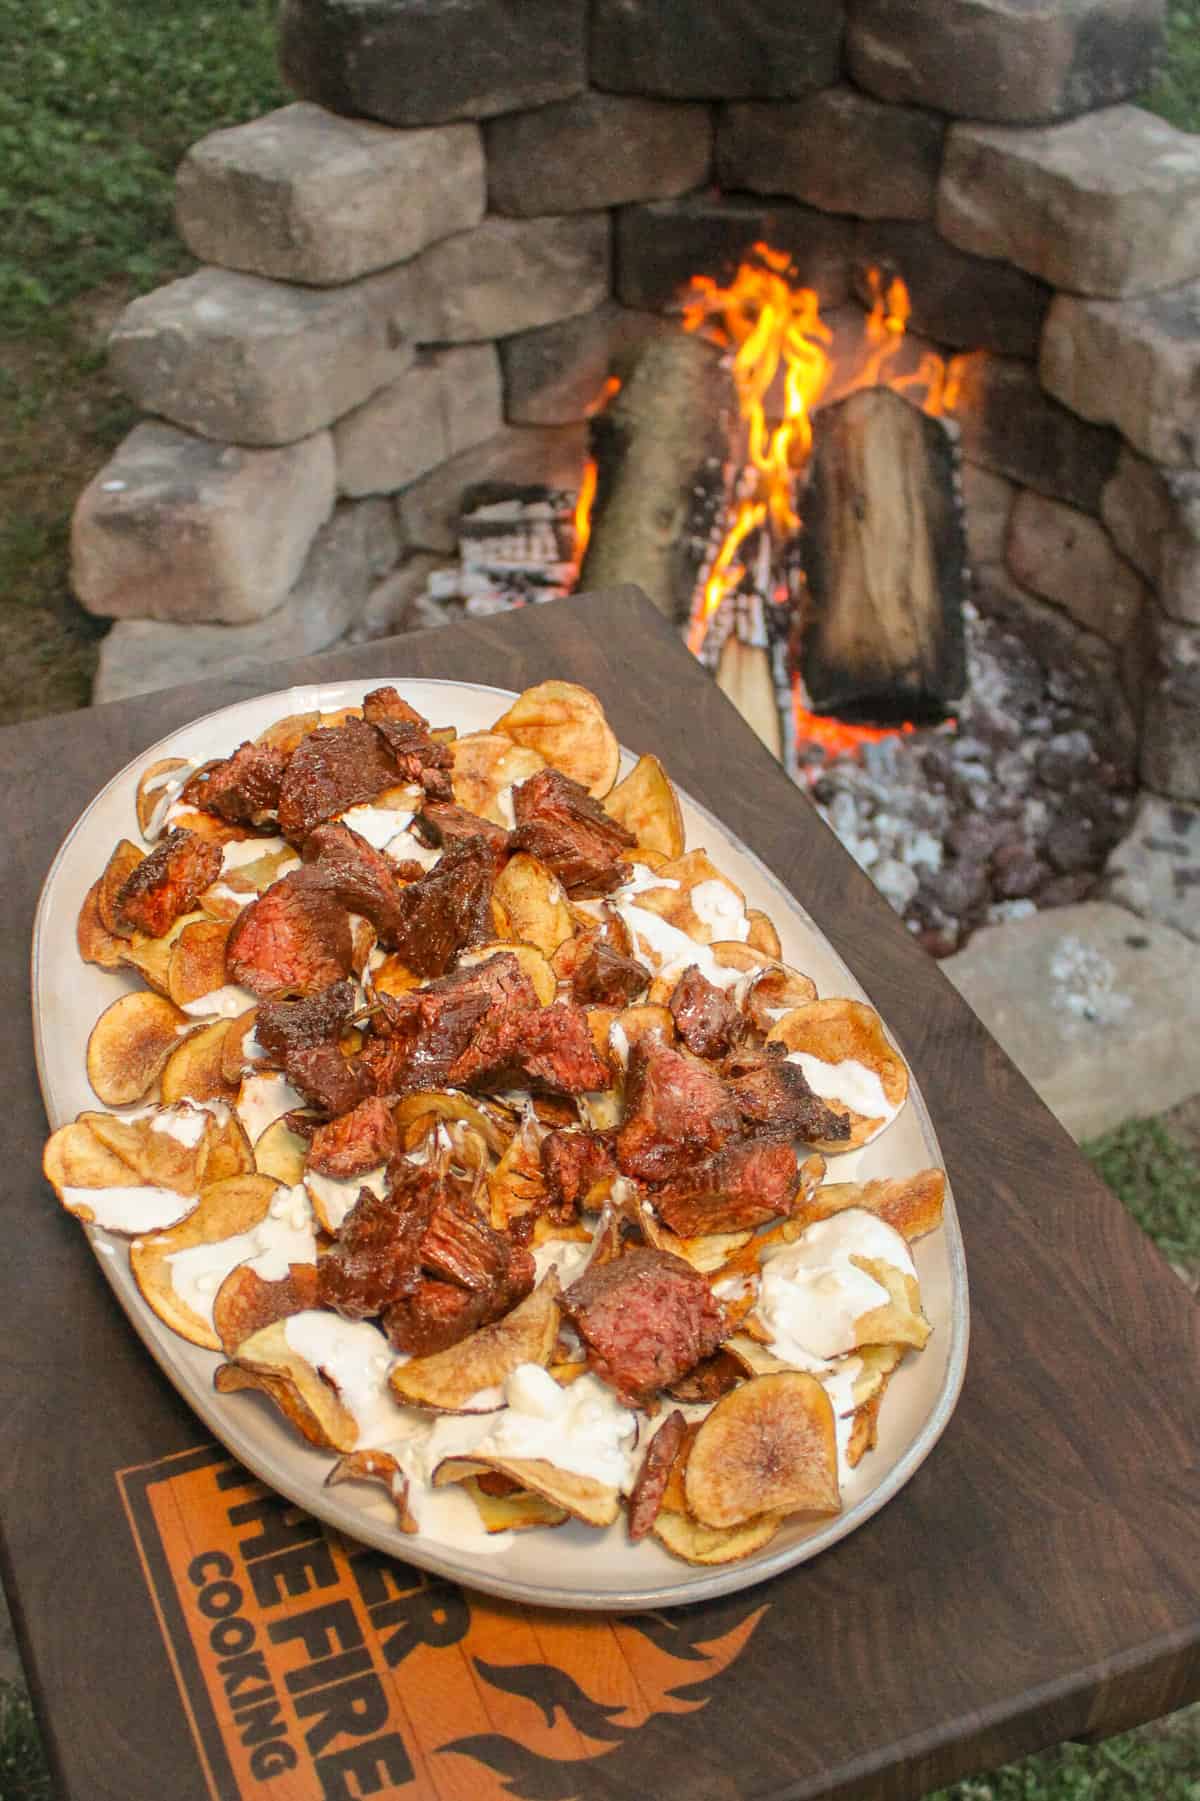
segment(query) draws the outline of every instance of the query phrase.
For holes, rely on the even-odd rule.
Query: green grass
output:
[[[1171,0],[1168,12],[1168,48],[1163,74],[1142,103],[1182,130],[1200,132],[1200,0]]]
[[[18,1685],[0,1682],[0,1801],[51,1801],[52,1791],[38,1732],[27,1696]]]

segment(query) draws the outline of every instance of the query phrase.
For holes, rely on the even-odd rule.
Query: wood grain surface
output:
[[[965,1389],[945,1438],[896,1499],[841,1545],[760,1589],[673,1615],[661,1630],[682,1648],[716,1638],[765,1606],[748,1645],[697,1709],[656,1715],[629,1746],[576,1766],[555,1794],[671,1801],[783,1801],[818,1796],[894,1801],[1042,1745],[1156,1716],[1200,1694],[1200,1612],[1195,1575],[1200,1436],[1194,1399],[1200,1312],[1002,1053],[659,616],[632,590],[616,590],[44,721],[0,733],[4,929],[0,949],[4,1069],[1,1303],[6,1328],[0,1374],[2,1567],[62,1795],[76,1801],[198,1801],[208,1795],[123,1512],[113,1472],[200,1444],[205,1436],[131,1333],[75,1224],[57,1209],[38,1168],[45,1123],[31,1053],[27,958],[36,895],[59,842],[96,789],[161,734],[230,701],[300,681],[358,675],[448,676],[517,688],[556,675],[593,686],[626,744],[659,754],[676,778],[731,825],[810,910],[892,1026],[928,1099],[956,1190],[972,1286],[972,1345]]]

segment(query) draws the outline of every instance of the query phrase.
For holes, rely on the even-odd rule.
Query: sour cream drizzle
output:
[[[665,979],[679,976],[693,963],[713,985],[721,989],[733,987],[745,972],[719,963],[708,945],[700,943],[650,910],[631,903],[617,905],[617,910],[649,958],[658,975]]]
[[[248,1075],[243,1080],[236,1105],[236,1111],[252,1146],[273,1122],[289,1111],[305,1107],[304,1097],[281,1074]]]
[[[193,1212],[198,1204],[198,1195],[184,1196],[172,1190],[154,1186],[135,1185],[100,1189],[63,1187],[64,1205],[73,1211],[84,1206],[91,1211],[95,1224],[107,1230],[130,1235],[140,1235],[164,1230],[181,1222]]]
[[[916,1271],[904,1236],[865,1209],[850,1208],[810,1226],[796,1243],[770,1251],[763,1261],[756,1312],[771,1335],[768,1347],[781,1360],[805,1369],[856,1349],[858,1320],[889,1301],[888,1290],[850,1259],[857,1257],[880,1260],[909,1275]]]
[[[382,1165],[361,1175],[345,1179],[336,1179],[311,1169],[305,1171],[305,1185],[317,1203],[328,1229],[336,1232],[355,1203],[362,1188],[367,1188],[376,1195],[382,1197],[386,1187],[386,1166]]]
[[[285,839],[280,836],[250,838],[226,842],[222,848],[222,874],[228,874],[266,857],[290,851]],[[293,853],[288,861],[298,864],[301,859]],[[280,874],[286,873],[281,863]]]
[[[832,1063],[808,1053],[797,1051],[789,1054],[786,1060],[799,1066],[813,1091],[824,1100],[840,1103],[855,1113],[870,1119],[881,1118],[890,1123],[900,1108],[889,1101],[879,1076],[875,1071],[855,1060],[848,1060]]]
[[[212,1018],[235,1018],[256,1005],[256,997],[248,990],[240,986],[227,984],[183,1004],[181,1009],[191,1017]],[[252,894],[249,899],[255,898]]]
[[[169,1254],[167,1260],[173,1290],[189,1308],[211,1326],[216,1293],[233,1269],[245,1263],[265,1281],[283,1280],[292,1264],[315,1264],[316,1244],[311,1206],[303,1186],[278,1191],[261,1221],[247,1231],[211,1244],[201,1244]]]

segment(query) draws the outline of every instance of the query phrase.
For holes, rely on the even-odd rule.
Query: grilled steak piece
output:
[[[308,1167],[336,1179],[346,1179],[363,1173],[389,1161],[399,1148],[399,1134],[391,1111],[382,1100],[372,1097],[361,1101],[348,1112],[317,1128],[313,1135],[307,1161]]]
[[[279,793],[278,814],[280,829],[286,837],[300,842],[317,826],[355,805],[370,801],[399,780],[395,763],[380,733],[364,720],[350,719],[338,727],[317,729],[304,736],[288,763]]]
[[[240,913],[227,940],[226,961],[230,981],[247,987],[259,998],[268,1000],[290,995],[315,995],[350,974],[352,963],[352,939],[348,913],[311,870],[302,869],[286,875]]]
[[[378,724],[382,721],[404,721],[418,726],[424,730],[428,730],[428,723],[411,705],[403,700],[394,686],[385,686],[372,691],[365,696],[362,705],[363,718],[370,724]]]
[[[380,718],[376,720],[376,727],[396,762],[399,781],[418,784],[433,801],[445,802],[452,800],[452,779],[453,756],[449,746],[433,740],[424,724],[410,721]]]
[[[229,822],[259,824],[277,808],[287,757],[272,746],[243,742],[232,755],[197,772],[186,784],[180,797],[183,801],[212,813]]]
[[[322,884],[346,908],[369,919],[385,945],[390,942],[391,930],[397,923],[403,884],[399,879],[397,865],[356,832],[341,822],[328,822],[315,828],[304,841],[301,852],[303,863],[318,875]]]
[[[163,936],[180,916],[189,910],[197,898],[221,874],[222,848],[190,831],[178,827],[169,832],[149,855],[140,861],[117,891],[113,908],[119,925],[129,932],[137,931],[155,939]]]
[[[617,1137],[617,1162],[624,1173],[651,1182],[668,1181],[720,1148],[727,1140],[739,1135],[739,1114],[724,1083],[707,1065],[683,1050],[644,1040],[632,1047],[627,1078],[624,1118]]]
[[[376,1093],[383,1095],[445,1086],[450,1068],[467,1048],[481,1020],[494,1007],[503,1006],[515,1011],[537,1010],[537,995],[511,952],[499,952],[477,966],[453,971],[421,988],[396,996],[379,994],[380,1011],[373,1021],[373,1033],[358,1060],[370,1071]]]
[[[429,847],[442,848],[460,839],[478,836],[485,837],[506,853],[509,846],[509,834],[506,829],[451,802],[427,801],[412,823],[412,831]]]
[[[577,1094],[609,1087],[613,1072],[595,1051],[585,1013],[571,1004],[560,1002],[537,1010],[497,1009],[484,1018],[471,1043],[450,1068],[449,1083],[486,1092],[526,1086],[563,1094]]]
[[[434,1278],[422,1276],[411,1293],[389,1305],[382,1317],[381,1324],[393,1348],[417,1356],[427,1356],[451,1347],[489,1319],[489,1299],[486,1293],[475,1293]]]
[[[668,1005],[680,1037],[688,1049],[696,1055],[708,1059],[720,1058],[732,1050],[744,1034],[746,1022],[742,1013],[725,994],[705,977],[696,965],[691,965],[682,974],[669,1000]]]
[[[649,985],[650,978],[647,970],[633,958],[622,955],[599,940],[575,970],[571,979],[572,998],[580,1004],[621,1008],[638,999]]]
[[[381,1198],[364,1188],[340,1227],[335,1244],[318,1260],[318,1290],[321,1304],[352,1320],[380,1314],[387,1306],[415,1289],[420,1276],[419,1249],[421,1236],[438,1196],[437,1178],[430,1173],[428,1180],[418,1185],[410,1181],[402,1191]]]
[[[672,1385],[670,1391],[672,1398],[689,1404],[714,1402],[746,1378],[746,1370],[729,1351],[721,1350],[699,1363],[695,1368]]]
[[[260,1003],[255,1020],[255,1037],[273,1061],[282,1063],[290,1052],[326,1042],[336,1043],[357,1006],[357,991],[352,981],[340,981],[309,997],[287,1000],[269,1000]]]
[[[515,848],[529,852],[550,868],[568,892],[585,889],[599,893],[618,887],[630,876],[630,865],[621,860],[621,853],[637,844],[634,835],[610,817],[584,787],[556,769],[546,768],[514,788],[513,799],[516,827],[511,837]]]
[[[434,869],[402,889],[389,930],[390,943],[410,970],[422,976],[442,975],[459,951],[492,936],[491,894],[503,853],[495,843],[481,834],[449,844]]]
[[[761,1139],[727,1145],[650,1196],[662,1222],[682,1237],[752,1228],[791,1212],[797,1190],[798,1159],[790,1141]]]
[[[638,1406],[647,1404],[659,1390],[676,1381],[719,1347],[728,1330],[724,1314],[706,1279],[681,1258],[657,1249],[639,1248],[598,1267],[593,1266],[565,1291],[562,1304],[585,1342],[595,1374],[615,1389],[623,1403]]]
[[[420,1261],[425,1272],[469,1291],[488,1295],[493,1318],[529,1294],[534,1284],[535,1268],[532,1253],[492,1227],[471,1201],[451,1190],[435,1207],[420,1240]]]
[[[629,1497],[628,1510],[629,1539],[636,1541],[646,1536],[652,1528],[659,1511],[672,1467],[686,1436],[687,1426],[684,1414],[675,1409],[653,1435]]]
[[[613,1148],[608,1140],[589,1129],[552,1130],[542,1141],[540,1153],[543,1172],[552,1203],[551,1210],[557,1219],[568,1220],[574,1217],[580,1204],[595,1184],[618,1174]]]
[[[776,1044],[759,1051],[739,1052],[726,1066],[726,1085],[741,1118],[743,1130],[749,1136],[769,1135],[795,1137],[807,1142],[848,1139],[850,1132],[848,1116],[836,1112],[812,1091],[800,1067],[787,1061],[781,1045]]]
[[[327,1042],[289,1051],[282,1066],[288,1079],[301,1093],[309,1105],[334,1119],[355,1108],[374,1091],[369,1073],[362,1068],[360,1058],[347,1059],[336,1044]]]

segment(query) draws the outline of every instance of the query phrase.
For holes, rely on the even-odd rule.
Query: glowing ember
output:
[[[575,562],[577,569],[581,567],[591,534],[591,519],[598,478],[598,466],[595,457],[589,457],[584,466],[574,514],[575,552]]]

